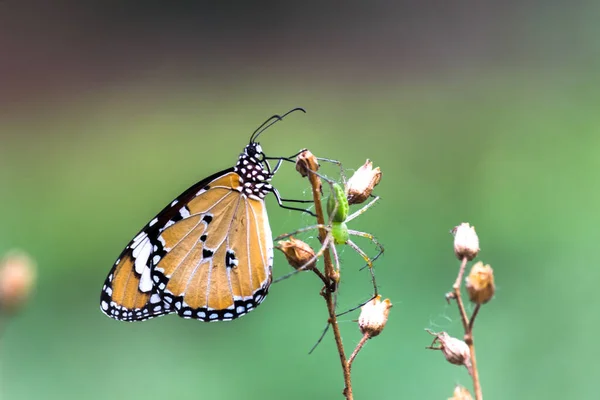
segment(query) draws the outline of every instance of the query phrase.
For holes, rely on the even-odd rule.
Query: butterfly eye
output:
[[[251,157],[253,157],[257,154],[256,147],[255,145],[249,145],[251,146],[247,146],[246,150],[246,154]]]
[[[246,147],[246,154],[250,157],[254,158],[255,159],[259,162],[263,161],[265,156],[260,145],[256,143],[254,143]]]

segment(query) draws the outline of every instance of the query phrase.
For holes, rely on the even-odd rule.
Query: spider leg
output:
[[[377,196],[374,198],[367,204],[349,216],[348,217],[345,222],[348,222],[356,218],[365,212],[377,202],[380,198],[381,197]]]
[[[378,292],[373,266],[372,260],[366,255],[366,253],[350,240],[349,240],[345,243],[348,245],[361,255],[366,262],[369,267],[369,270],[371,274],[374,291],[374,296],[377,296]]]

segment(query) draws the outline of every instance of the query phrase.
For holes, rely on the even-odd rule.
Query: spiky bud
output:
[[[347,182],[346,189],[348,201],[350,205],[363,203],[371,194],[374,188],[381,180],[382,173],[379,167],[373,169],[373,164],[368,158],[364,165],[359,168]]]
[[[33,288],[36,277],[35,263],[27,254],[15,251],[6,255],[0,262],[0,309],[4,312],[12,313],[16,311],[25,304],[29,297]]]
[[[391,300],[387,299],[381,302],[381,296],[379,295],[362,306],[360,315],[358,321],[359,328],[363,335],[369,335],[370,337],[374,337],[380,334],[383,330],[387,322],[389,314],[389,310],[392,306]]]
[[[472,400],[472,397],[468,390],[464,387],[460,385],[457,385],[454,390],[453,397],[448,399],[449,400]]]
[[[484,304],[491,300],[495,292],[495,288],[493,270],[488,264],[484,265],[481,261],[474,264],[469,274],[466,279],[466,287],[471,301],[477,304]]]
[[[306,149],[299,154],[296,159],[296,170],[300,173],[302,177],[306,177],[309,173],[308,170],[314,171],[318,171],[319,165],[317,157],[313,155],[310,151]]]
[[[445,332],[433,333],[429,332],[436,337],[432,345],[428,348],[436,350],[441,350],[447,361],[456,365],[463,365],[468,369],[469,373],[472,373],[472,368],[470,356],[470,351],[468,345],[462,340],[452,337]],[[434,347],[432,346],[438,342],[439,347]]]
[[[479,240],[474,227],[470,226],[469,223],[462,223],[458,226],[457,226],[451,231],[454,236],[454,250],[456,257],[460,260],[466,257],[468,261],[473,260],[477,255],[480,249],[479,246]]]
[[[289,264],[296,269],[311,269],[315,267],[316,263],[315,252],[309,245],[304,242],[293,237],[290,237],[289,240],[279,241],[276,248],[283,252]]]

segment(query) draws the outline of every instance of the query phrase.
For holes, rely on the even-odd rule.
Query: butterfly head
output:
[[[259,143],[254,142],[247,145],[241,153],[233,170],[240,176],[240,182],[245,193],[249,196],[255,198],[263,198],[272,190],[272,186],[268,182],[272,179],[273,174]]]
[[[278,166],[272,170],[263,151],[261,146],[257,141],[259,136],[268,128],[282,119],[286,116],[296,111],[306,112],[301,108],[295,108],[282,115],[274,115],[269,118],[254,131],[250,138],[249,144],[244,149],[238,159],[238,161],[234,168],[234,172],[240,175],[240,181],[244,187],[244,191],[249,195],[261,198],[264,198],[267,193],[273,191],[273,187],[269,183],[275,172]]]
[[[258,142],[252,142],[244,148],[244,150],[242,156],[246,156],[249,159],[258,163],[262,163],[265,159],[265,155],[263,151],[262,152],[262,148]]]

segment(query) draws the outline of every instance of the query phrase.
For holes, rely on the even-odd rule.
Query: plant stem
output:
[[[462,299],[461,294],[461,286],[468,259],[465,256],[462,260],[457,278],[453,286],[454,294],[459,310],[464,330],[464,340],[470,349],[471,373],[476,400],[482,400],[482,391],[478,373],[475,352],[475,348],[472,330],[473,330],[473,325],[480,308],[479,304],[476,305],[470,320],[468,319]]]
[[[462,260],[458,275],[456,280],[453,286],[454,294],[459,310],[460,315],[464,330],[465,334],[468,330],[469,323],[463,302],[461,296],[461,285],[463,278],[467,262],[468,261],[465,256]]]
[[[329,315],[329,322],[332,328],[343,372],[345,386],[343,393],[347,400],[352,400],[353,398],[350,371],[350,366],[347,361],[342,341],[340,330],[337,321],[333,294],[336,289],[337,284],[334,278],[335,274],[335,269],[333,265],[329,247],[327,247],[323,253],[324,265],[324,275],[328,278],[329,282],[325,287],[322,294],[326,302]],[[320,193],[321,181],[319,177],[311,169],[308,177],[311,184],[317,222],[320,226],[319,231],[319,242],[324,243],[327,236],[327,231],[323,227],[325,223]]]
[[[357,345],[355,349],[351,355],[348,361],[348,369],[351,370],[352,364],[358,353],[362,348],[366,342],[370,339],[370,335],[365,333]]]
[[[474,323],[476,316],[477,316],[481,306],[480,304],[477,304],[474,309],[473,313],[469,322],[468,328],[468,332],[470,332],[472,333]]]
[[[481,386],[479,378],[476,360],[474,342],[472,332],[467,333],[469,334],[465,334],[465,342],[468,346],[470,351],[471,364],[472,370],[472,377],[476,400],[483,400]]]

